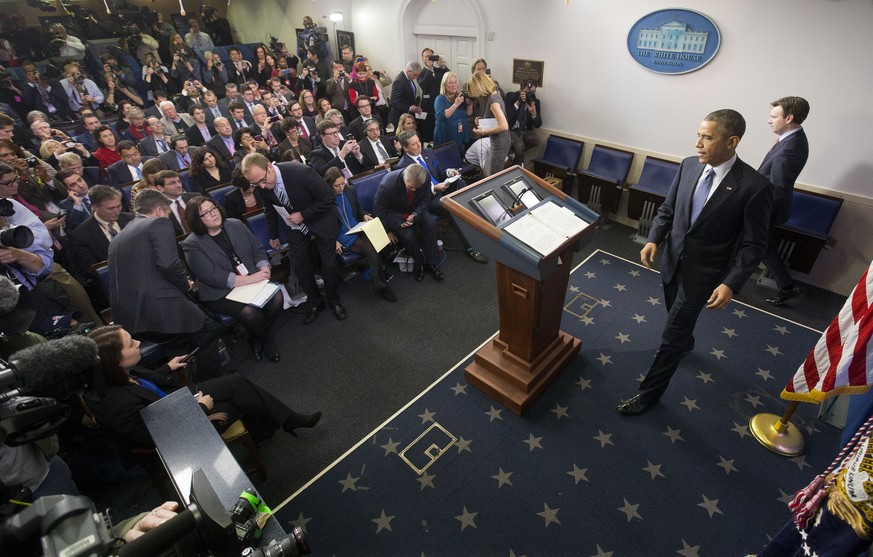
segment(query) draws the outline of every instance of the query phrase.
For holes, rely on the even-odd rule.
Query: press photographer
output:
[[[201,4],[201,15],[203,19],[206,32],[210,35],[214,44],[220,46],[234,44],[230,26],[228,20],[218,14],[217,9]]]
[[[162,59],[158,53],[159,43],[150,35],[142,32],[135,20],[124,23],[119,19],[119,25],[122,29],[119,45],[125,53],[133,55],[141,65],[145,65],[147,56],[150,52],[159,63]]]
[[[79,38],[68,34],[67,29],[60,23],[55,23],[50,28],[51,38],[49,42],[51,50],[54,56],[58,56],[80,60],[84,59],[85,50],[85,46]]]
[[[536,96],[537,84],[532,80],[523,80],[519,86],[519,91],[507,93],[505,102],[508,122],[510,126],[511,144],[511,156],[514,156],[516,164],[524,164],[524,152],[533,147],[540,145],[541,141],[535,129],[542,127],[542,119],[539,100]]]

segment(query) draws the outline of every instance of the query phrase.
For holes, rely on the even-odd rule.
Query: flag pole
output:
[[[749,422],[750,431],[757,441],[769,450],[781,455],[792,457],[800,455],[805,451],[805,439],[799,429],[789,421],[799,404],[799,401],[793,401],[781,418],[774,414],[764,413],[758,414],[752,417]]]

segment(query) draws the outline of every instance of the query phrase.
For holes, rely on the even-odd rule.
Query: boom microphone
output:
[[[10,359],[21,388],[19,392],[12,395],[35,391],[77,377],[96,363],[98,351],[95,341],[87,337],[76,335],[71,335],[27,348],[14,353]]]

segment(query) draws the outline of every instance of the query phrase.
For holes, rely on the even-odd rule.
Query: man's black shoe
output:
[[[770,298],[766,298],[766,301],[772,305],[776,306],[780,306],[790,299],[800,296],[802,292],[800,288],[796,286],[786,289],[780,289],[775,297]]]
[[[639,394],[631,398],[620,403],[616,408],[618,412],[623,415],[638,415],[643,413],[654,407],[659,401],[646,398],[642,395]]]
[[[427,265],[424,267],[424,271],[432,276],[435,280],[439,281],[443,281],[445,279],[445,275],[439,270],[439,268],[433,265]]]
[[[343,305],[339,303],[336,303],[331,305],[334,314],[337,320],[343,320],[347,317],[347,313]]]
[[[392,290],[390,286],[386,285],[380,292],[383,299],[390,302],[396,302],[398,299],[396,295]]]
[[[416,269],[414,272],[414,277],[416,282],[422,282],[424,279],[424,270],[423,268],[421,269]]]
[[[320,303],[316,305],[310,305],[306,312],[304,324],[310,324],[314,322],[318,317],[318,313],[325,309],[324,303]]]

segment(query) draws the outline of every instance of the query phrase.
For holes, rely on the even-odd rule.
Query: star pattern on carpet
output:
[[[426,407],[423,413],[418,415],[422,420],[422,424],[424,424],[428,422],[434,422],[433,416],[434,417],[435,416],[435,412],[430,412]]]
[[[498,474],[491,476],[493,479],[497,480],[498,484],[498,490],[505,485],[513,486],[513,485],[510,479],[512,472],[504,472],[500,466],[498,469]]]
[[[734,315],[741,319],[747,317],[745,310],[738,309],[734,309],[732,312]]]
[[[660,298],[649,297],[647,300],[647,302],[651,304],[653,306],[658,305],[661,303],[659,299]]]
[[[561,523],[557,517],[557,514],[560,509],[559,508],[551,509],[548,505],[544,503],[544,510],[535,514],[542,517],[545,521],[545,525],[546,529],[551,523],[555,523],[560,525]]]
[[[614,552],[612,551],[605,551],[598,545],[600,544],[596,545],[597,551],[597,553],[590,556],[591,557],[613,557]]]
[[[582,291],[581,290],[579,287],[572,285],[568,287],[570,291],[574,293],[578,293]]]
[[[782,503],[786,505],[790,503],[793,499],[794,495],[786,493],[786,492],[779,488],[780,496],[777,500]]]
[[[596,359],[601,362],[602,365],[604,366],[608,364],[612,364],[611,356],[606,355],[600,352],[600,356]]]
[[[647,322],[645,316],[638,314],[634,314],[635,315],[631,318],[639,324]]]
[[[397,450],[401,442],[394,442],[389,436],[388,442],[380,447],[385,450],[384,456],[386,457],[390,454],[398,454]]]
[[[734,421],[734,427],[730,430],[739,434],[741,439],[747,436],[751,436],[748,424],[739,424]]]
[[[457,454],[460,454],[465,451],[472,452],[470,446],[473,441],[464,439],[463,436],[459,436],[458,440],[456,443],[457,450]]]
[[[608,434],[603,432],[602,430],[598,430],[598,435],[593,437],[593,439],[598,440],[601,444],[601,448],[603,448],[607,445],[614,445],[611,439],[612,434]]]
[[[610,264],[611,263],[610,260],[604,258],[599,260],[600,263],[605,266]]]
[[[589,271],[583,274],[589,279],[591,279],[596,278],[596,274],[593,272]]]
[[[718,499],[711,499],[707,498],[705,494],[701,494],[703,499],[704,500],[696,505],[703,508],[708,512],[710,518],[712,518],[716,513],[720,514],[724,514],[718,507]]]
[[[716,359],[720,361],[722,359],[727,358],[727,357],[724,350],[718,349],[713,348],[713,350],[709,353],[712,355],[716,357]]]
[[[306,518],[301,510],[296,520],[289,521],[292,526],[301,528],[304,533],[308,533],[306,526],[312,519],[312,517]]]
[[[639,277],[641,273],[637,270],[631,270],[627,273],[630,275],[634,277]]]
[[[681,539],[683,545],[682,549],[678,550],[676,552],[684,557],[699,557],[699,550],[700,546],[691,546],[685,541],[687,540]]]
[[[435,489],[433,482],[437,475],[431,475],[424,471],[421,476],[415,479],[420,483],[420,491],[422,491],[427,487]]]
[[[567,412],[568,407],[559,405],[561,404],[556,404],[555,408],[551,409],[551,412],[555,413],[557,419],[564,417],[568,417],[569,419],[569,415]]]
[[[696,399],[689,399],[688,397],[684,397],[684,401],[679,404],[686,406],[690,412],[696,409],[700,410],[699,405],[698,407]]]
[[[764,350],[767,352],[771,353],[774,357],[782,354],[778,346],[772,346],[768,344],[766,349]]]
[[[764,370],[760,368],[757,368],[756,376],[757,375],[759,375],[762,379],[766,381],[770,379],[773,379],[773,377],[769,370]]]
[[[626,285],[618,283],[611,288],[615,289],[619,292],[620,292],[626,291]]]
[[[357,491],[358,489],[356,483],[361,477],[354,477],[348,472],[346,479],[338,481],[343,487],[341,493],[344,493],[348,490]]]
[[[710,382],[715,382],[712,378],[712,374],[701,371],[700,370],[698,374],[696,377],[704,382],[704,384],[708,384]]]
[[[494,421],[496,419],[503,420],[502,413],[502,409],[497,409],[491,406],[489,411],[484,413],[489,416],[489,423]]]
[[[787,459],[795,463],[801,471],[806,467],[811,467],[811,465],[807,463],[805,455],[800,456]]]
[[[461,394],[467,395],[466,391],[467,385],[461,385],[461,384],[457,382],[455,386],[450,388],[450,390],[454,391],[456,397],[457,396]]]
[[[619,333],[615,338],[621,342],[622,345],[626,342],[631,342],[630,339],[630,335],[619,332]]]
[[[726,459],[721,455],[719,455],[720,462],[715,465],[718,466],[725,470],[726,475],[728,475],[732,472],[738,472],[738,469],[734,465],[734,459],[729,459],[731,460]]]
[[[608,307],[612,307],[611,305],[611,301],[606,299],[601,299],[599,302],[599,304],[603,306],[604,308]]]
[[[521,555],[517,556],[511,548],[510,549],[509,557],[527,557],[527,555]]]
[[[657,477],[666,477],[661,471],[661,464],[654,464],[649,460],[647,458],[647,466],[642,468],[642,470],[650,474],[653,481]]]
[[[625,514],[627,518],[627,522],[630,523],[634,517],[642,521],[643,520],[641,516],[638,511],[640,504],[632,504],[624,497],[624,505],[618,508],[617,510]]]
[[[731,329],[726,327],[724,327],[722,333],[731,338],[738,336],[735,329]]]
[[[479,512],[469,512],[464,505],[462,514],[454,517],[456,520],[460,521],[461,525],[460,526],[462,533],[466,527],[478,528],[475,523],[475,519]]]
[[[579,468],[574,462],[573,466],[573,470],[566,473],[572,476],[575,481],[575,485],[578,485],[579,482],[582,481],[588,482],[587,474],[588,468]]]
[[[581,322],[587,326],[592,325],[595,323],[594,319],[588,316],[587,316],[580,318],[580,322]]]
[[[541,443],[542,437],[535,437],[531,432],[528,439],[523,441],[523,443],[527,444],[531,453],[535,448],[543,449]]]
[[[752,405],[753,409],[763,405],[760,400],[760,396],[757,395],[747,394],[745,401]]]
[[[637,382],[641,382],[645,380],[646,376],[645,374],[641,373],[639,373],[637,378],[636,380]]]
[[[388,516],[382,508],[380,516],[370,520],[377,525],[377,529],[376,534],[377,534],[384,530],[392,531],[390,523],[395,516],[394,515]]]
[[[668,426],[667,427],[667,431],[661,434],[664,435],[671,439],[671,444],[675,444],[678,441],[684,441],[684,439],[681,435],[681,429],[674,429]]]
[[[790,334],[790,332],[787,327],[788,326],[775,325],[773,330],[780,333],[780,335]]]
[[[587,389],[594,389],[591,385],[591,380],[583,377],[580,377],[576,382],[575,384],[579,385],[582,390],[584,391]]]

